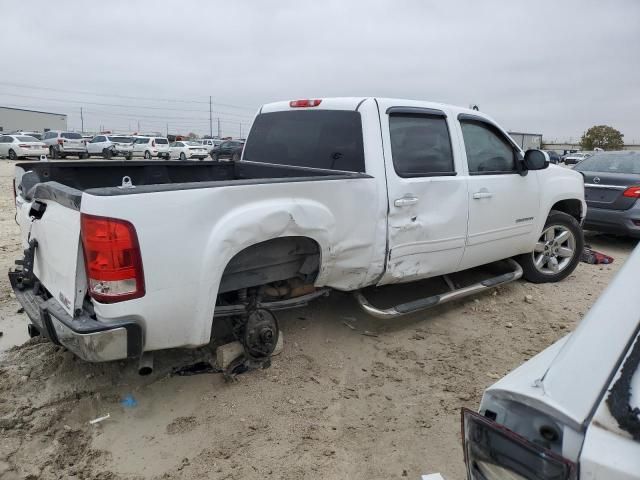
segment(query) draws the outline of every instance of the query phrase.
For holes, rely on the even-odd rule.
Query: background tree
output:
[[[596,148],[601,148],[604,150],[620,150],[624,147],[623,135],[619,130],[607,125],[597,125],[588,129],[581,139],[581,146],[583,150],[593,150]]]
[[[199,138],[197,134],[193,132],[190,132],[187,136],[188,139],[190,140],[194,140]]]

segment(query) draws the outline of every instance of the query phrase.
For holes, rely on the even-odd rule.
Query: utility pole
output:
[[[81,107],[80,106],[81,123],[81,131],[84,132],[84,128],[83,115],[83,108]]]
[[[242,124],[243,123],[239,122],[240,130],[240,134],[239,138],[242,138]]]
[[[140,122],[138,119],[137,124],[137,132],[139,135],[140,131]]]
[[[217,118],[217,137],[220,138],[221,138],[221,131],[220,124],[220,120],[221,119]]]
[[[209,114],[210,132],[210,137],[214,136],[212,134],[213,131],[212,126],[212,98],[210,95],[209,100]]]
[[[166,126],[166,134],[168,138],[169,132],[169,126],[167,121]]]

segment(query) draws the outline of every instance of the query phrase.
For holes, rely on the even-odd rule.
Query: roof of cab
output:
[[[314,109],[349,110],[357,110],[363,102],[370,100],[377,101],[379,105],[392,106],[420,107],[443,110],[448,113],[456,115],[462,113],[479,116],[487,119],[495,123],[495,121],[489,116],[480,111],[458,106],[436,102],[411,99],[369,97],[329,97],[325,98],[317,97],[309,97],[310,100],[316,99],[321,100],[320,105],[307,107],[291,107],[289,102],[300,99],[293,99],[265,104],[261,108],[259,113],[264,113],[293,110]]]

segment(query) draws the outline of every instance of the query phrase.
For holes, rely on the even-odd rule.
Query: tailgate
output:
[[[45,200],[46,208],[41,218],[33,220],[30,229],[30,238],[37,241],[34,264],[34,273],[40,282],[59,303],[72,318],[76,309],[81,307],[86,289],[86,278],[80,245],[80,212],[50,200]]]

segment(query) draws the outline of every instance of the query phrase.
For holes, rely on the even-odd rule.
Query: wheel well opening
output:
[[[560,211],[570,215],[580,222],[582,217],[582,205],[580,201],[576,199],[568,199],[559,201],[554,204],[551,209],[552,210]]]
[[[227,265],[223,273],[218,292],[220,294],[247,288],[261,286],[296,278],[306,285],[313,284],[319,272],[320,262],[320,248],[317,242],[307,237],[297,236],[290,236],[277,238],[258,243],[246,248],[234,256]]]

